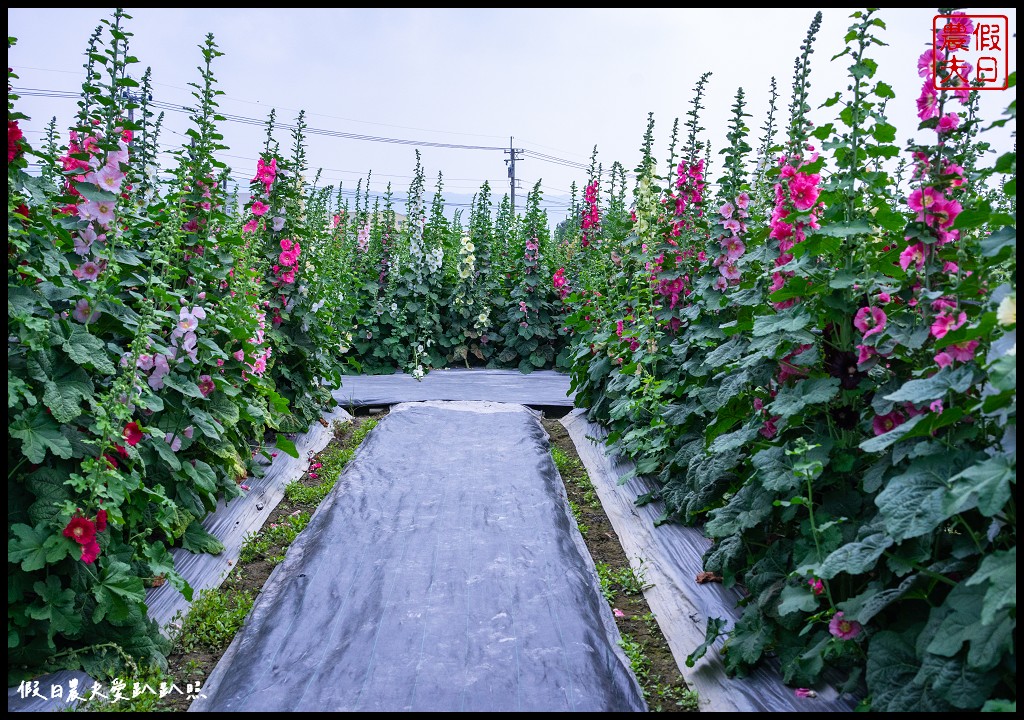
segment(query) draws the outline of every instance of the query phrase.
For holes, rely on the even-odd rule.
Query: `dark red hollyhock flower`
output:
[[[97,511],[96,520],[96,531],[101,532],[105,530],[107,526],[107,512],[104,508]]]
[[[100,553],[100,547],[97,541],[94,540],[84,546],[83,546],[81,559],[84,563],[89,564],[93,563],[98,557]]]
[[[18,125],[17,121],[12,121],[8,120],[8,164],[21,154],[22,150],[20,141],[24,136]]]
[[[126,425],[123,432],[124,439],[129,446],[135,446],[142,440],[143,434],[138,423],[133,421]]]
[[[85,545],[95,540],[96,526],[92,521],[86,518],[76,516],[71,519],[63,531],[64,536],[71,538],[80,544]]]

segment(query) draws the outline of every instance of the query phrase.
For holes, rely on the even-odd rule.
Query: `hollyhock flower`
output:
[[[82,547],[81,561],[87,564],[92,564],[99,557],[100,551],[100,547],[97,541],[93,540]]]
[[[926,246],[921,241],[905,248],[900,254],[899,263],[903,270],[907,271],[911,264],[915,265],[916,269],[920,271],[924,267],[927,250]]]
[[[102,200],[98,201],[87,201],[79,206],[79,212],[81,217],[94,221],[105,228],[115,219],[114,201],[110,200]]]
[[[852,620],[846,620],[842,611],[837,611],[829,623],[829,631],[833,636],[843,640],[853,639],[860,634],[862,627],[859,622]]]
[[[924,212],[928,211],[934,204],[941,202],[943,198],[940,192],[931,187],[917,188],[908,196],[907,203],[909,208],[918,213],[918,219],[921,220],[924,216]]]
[[[90,260],[85,262],[73,271],[74,276],[80,279],[94,281],[97,279],[100,273],[101,269],[98,264]]]
[[[240,349],[233,353],[233,357],[240,362],[244,361],[245,355],[244,350]]]
[[[950,332],[959,328],[966,322],[967,318],[966,313],[962,311],[958,314],[948,313],[944,311],[936,317],[931,326],[931,333],[935,338],[940,339]]]
[[[775,416],[765,421],[761,428],[759,429],[759,433],[767,439],[771,439],[778,433],[776,422],[779,418],[779,416]]]
[[[8,120],[8,163],[12,162],[18,156],[22,153],[21,141],[23,137],[23,133],[18,125],[18,121],[14,121]]]
[[[745,192],[739,194],[735,199],[736,203],[736,206],[741,209],[747,209],[749,204],[749,195]]]
[[[107,164],[97,171],[86,174],[86,181],[94,184],[100,189],[115,193],[120,192],[121,185],[125,175],[115,166]]]
[[[719,267],[719,271],[723,277],[729,280],[736,280],[741,277],[741,273],[738,267],[733,262],[728,262]]]
[[[101,532],[105,530],[107,526],[108,519],[108,515],[106,509],[101,509],[97,511],[96,520],[96,528],[97,532]]]
[[[720,207],[719,212],[722,217],[727,219],[732,217],[735,208],[732,203],[727,202]]]
[[[951,354],[947,352],[944,351],[937,353],[934,357],[935,362],[942,368],[949,366],[953,363],[953,358]]]
[[[799,698],[813,698],[817,697],[817,693],[814,690],[806,688],[796,688],[794,691],[795,696]]]
[[[208,397],[216,388],[215,384],[210,375],[201,375],[198,383],[200,392],[202,393],[204,397]]]
[[[857,345],[858,355],[857,362],[859,366],[865,363],[872,357],[878,354],[877,353],[876,349],[870,346],[860,344],[862,345]]]
[[[272,219],[271,224],[272,230],[276,232],[280,232],[283,228],[285,224],[285,216],[276,216]]]
[[[906,419],[904,415],[896,410],[884,415],[874,417],[872,425],[875,436],[881,435],[890,431],[896,427],[904,423]]]
[[[978,340],[973,340],[950,345],[947,349],[952,358],[961,362],[967,362],[973,359],[975,355],[975,351],[979,344]]]
[[[259,221],[255,218],[253,218],[243,225],[243,232],[254,232],[258,229]]]
[[[919,76],[926,79],[931,79],[935,65],[937,55],[934,48],[927,48],[918,59],[917,63]]]
[[[269,210],[269,206],[265,204],[259,200],[257,200],[252,203],[251,210],[254,216],[262,216]]]
[[[885,292],[880,292],[878,296],[879,302],[883,303],[888,303],[891,301],[891,297],[889,293]]]
[[[956,113],[950,112],[940,118],[937,126],[936,131],[941,134],[947,133],[958,127],[960,120],[960,116]]]
[[[728,287],[728,280],[722,276],[718,276],[712,284],[713,288],[719,291],[725,291]]]
[[[943,403],[941,399],[937,399],[930,403],[929,407],[931,411],[937,414],[941,414],[944,409]]]
[[[179,310],[179,319],[173,333],[179,337],[184,334],[190,332],[194,332],[198,327],[199,321],[206,318],[206,312],[201,306],[197,306],[190,309],[184,307]]]
[[[820,178],[819,174],[809,175],[802,173],[798,173],[790,180],[789,184],[790,196],[794,206],[797,210],[804,211],[809,210],[817,201],[820,194],[820,189],[818,185]]]
[[[887,319],[885,312],[879,308],[873,307],[864,307],[859,310],[855,316],[854,321],[854,326],[863,333],[863,338],[879,333],[884,329]]]
[[[153,390],[158,390],[164,388],[164,383],[163,379],[170,371],[166,355],[155,355],[153,372],[146,381]]]
[[[72,317],[79,322],[84,323],[90,323],[94,322],[100,317],[100,313],[92,310],[89,300],[83,298],[77,301],[75,308],[72,312]]]
[[[808,583],[812,591],[816,595],[821,595],[824,591],[824,586],[822,580],[816,578],[808,579]]]
[[[154,367],[154,359],[152,355],[146,354],[141,354],[137,360],[136,363],[137,368],[147,372]]]
[[[734,218],[730,218],[722,222],[723,229],[736,233],[741,232],[741,224],[738,219]]]
[[[197,352],[197,335],[193,332],[187,332],[182,338],[180,348],[193,363],[198,363]],[[172,347],[174,347],[174,341],[172,337]]]
[[[1006,326],[1016,325],[1016,311],[1015,294],[1011,294],[1002,299],[997,309],[997,320],[1001,325]]]
[[[285,283],[290,284],[294,283],[295,279],[295,268],[290,268],[280,276],[281,280]]]
[[[190,425],[186,427],[183,431],[183,435],[188,439],[192,439],[194,435],[194,427]]]
[[[737,237],[732,237],[722,243],[722,248],[725,252],[728,259],[733,260],[737,259],[743,255],[745,251],[745,244]]]
[[[143,434],[138,423],[133,421],[129,423],[124,427],[123,436],[126,442],[130,446],[135,446],[142,440]]]
[[[939,111],[937,94],[930,78],[925,81],[922,87],[921,93],[917,100],[918,116],[920,120],[927,120],[938,115]]]
[[[266,360],[264,356],[261,356],[256,358],[252,364],[248,365],[253,374],[260,376],[267,370]]]
[[[165,434],[165,441],[170,447],[173,452],[177,452],[180,450],[182,442],[181,438],[174,434],[169,432]]]
[[[84,545],[94,541],[96,532],[96,526],[94,522],[86,518],[77,516],[71,518],[69,522],[63,530],[63,535],[72,539],[79,544]]]
[[[623,618],[621,617],[626,617],[625,613],[620,609],[618,608],[613,608],[613,615],[616,617]]]

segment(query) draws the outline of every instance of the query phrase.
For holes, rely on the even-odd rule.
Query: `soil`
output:
[[[641,647],[649,665],[638,676],[652,710],[669,711],[693,710],[693,703],[683,701],[686,686],[673,656],[642,594],[629,594],[619,590],[611,604],[623,614],[615,619],[621,634],[631,639]],[[610,523],[600,506],[571,473],[563,479],[569,499],[579,508],[581,520],[589,529],[583,537],[595,563],[604,563],[613,568],[628,568],[628,560]],[[177,646],[169,656],[167,677],[190,682],[205,681],[228,647],[214,648],[198,645],[188,653]],[[224,582],[233,591],[247,591],[258,594],[276,565],[267,559],[238,564]],[[556,419],[544,418],[543,423],[552,444],[578,463],[575,447],[563,426]],[[270,515],[263,527],[286,522],[287,517],[296,511],[314,512],[317,505],[296,503],[284,498]],[[184,712],[192,702],[183,695],[171,694],[159,700],[151,711]],[[331,445],[343,444],[355,429],[370,416],[360,414],[337,430]],[[318,485],[320,480],[310,478],[307,471],[299,482],[311,487]],[[284,548],[271,548],[266,556],[283,555]],[[377,420],[386,413],[376,409],[371,416]]]

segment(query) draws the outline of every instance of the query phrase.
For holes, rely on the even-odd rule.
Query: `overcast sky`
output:
[[[779,82],[779,120],[787,121],[794,61],[815,11],[807,9],[259,9],[148,9],[128,9],[129,52],[139,58],[134,77],[152,67],[155,100],[181,105],[192,103],[188,82],[199,82],[200,47],[210,32],[223,55],[213,65],[223,112],[264,122],[273,107],[280,122],[293,122],[301,108],[311,129],[384,138],[486,147],[490,149],[421,148],[430,194],[440,170],[448,192],[472,194],[488,179],[498,198],[510,189],[502,148],[512,144],[529,152],[517,165],[518,203],[539,179],[546,196],[567,196],[570,182],[585,183],[586,173],[571,163],[586,165],[595,144],[605,168],[617,159],[630,170],[637,164],[648,112],[654,112],[657,159],[664,165],[673,118],[685,120],[695,83],[703,72],[712,72],[705,96],[702,123],[715,153],[722,148],[736,89],[745,89],[753,146],[767,108],[771,76]],[[80,91],[87,37],[114,9],[8,8],[9,34],[17,39],[7,62],[19,76],[14,86],[47,91]],[[929,40],[935,9],[884,9],[877,14],[889,27],[879,34],[888,45],[868,52],[880,64],[876,78],[891,85],[898,96],[888,105],[901,148],[916,130],[917,60]],[[351,188],[372,169],[374,191],[391,181],[397,195],[405,196],[415,162],[413,145],[309,134],[308,158],[311,169],[323,168],[323,183]],[[815,107],[846,83],[847,58],[829,62],[842,47],[853,9],[825,10],[812,64],[811,104]],[[265,128],[228,121],[221,129],[230,148],[223,157],[240,181],[252,177]],[[74,100],[23,96],[15,108],[33,118],[24,124],[29,140],[37,144],[50,117],[57,115],[59,129],[68,127],[76,109]],[[982,117],[995,120],[1015,96],[1014,90],[981,92]],[[169,112],[162,139],[164,148],[183,145],[188,116]],[[966,8],[971,14],[1005,14],[1009,17],[1011,71],[1016,69],[1016,11],[1012,8]],[[988,134],[1003,151],[1013,148],[1015,127]],[[819,124],[833,120],[838,108],[821,108],[813,117]],[[280,130],[276,139],[287,148],[291,136]],[[548,214],[556,221],[565,214],[552,206]]]

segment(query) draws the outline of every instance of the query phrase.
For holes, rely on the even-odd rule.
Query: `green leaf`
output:
[[[877,123],[872,131],[872,137],[877,141],[881,143],[890,143],[896,138],[896,127],[887,123]]]
[[[95,202],[115,202],[117,197],[114,193],[101,189],[91,182],[75,182],[74,186],[87,200]]]
[[[193,520],[186,529],[182,537],[182,547],[192,553],[206,553],[214,555],[220,554],[225,548],[222,542],[206,530],[198,520]]]
[[[814,235],[820,236],[844,238],[859,235],[870,234],[871,230],[870,226],[866,220],[859,219],[854,221],[831,223],[814,231]]]
[[[42,569],[48,564],[53,564],[65,558],[77,545],[71,540],[48,530],[44,527],[34,527],[19,523],[14,525],[11,529],[15,536],[8,544],[8,563],[20,564],[23,571],[29,572]]]
[[[953,229],[965,230],[981,227],[987,223],[991,214],[991,208],[987,206],[971,208],[965,209],[957,215],[953,223]]]
[[[48,632],[50,640],[58,633],[65,633],[72,634],[78,632],[82,625],[82,616],[75,606],[76,594],[72,589],[63,589],[59,577],[50,574],[44,582],[35,582],[33,587],[42,604],[35,603],[25,611],[28,616],[38,620],[50,620]]]
[[[767,408],[771,414],[787,418],[801,411],[806,406],[827,403],[838,394],[840,382],[837,378],[829,377],[825,378],[811,378],[800,381],[779,391],[775,399]]]
[[[162,543],[158,541],[146,546],[145,553],[150,568],[154,576],[162,575],[184,596],[187,601],[192,602],[193,590],[188,583],[175,569],[173,557]]]
[[[1007,551],[997,551],[983,560],[977,572],[966,581],[968,587],[988,583],[980,616],[983,625],[992,625],[998,613],[1003,610],[1016,607],[1016,546]]]
[[[180,470],[181,464],[175,453],[167,442],[161,437],[156,437],[152,443],[148,445],[153,448],[164,462],[168,464],[172,470]]]
[[[801,311],[794,314],[787,312],[758,316],[755,320],[752,334],[756,337],[764,336],[773,333],[790,333],[801,330],[811,324],[810,316]]]
[[[941,507],[946,488],[943,477],[939,475],[941,464],[929,464],[919,461],[902,474],[893,477],[875,499],[875,503],[885,521],[885,529],[894,540],[900,541],[929,533],[936,529],[946,516]]]
[[[199,399],[203,399],[203,394],[195,383],[173,372],[164,376],[163,380],[166,386],[176,390],[188,397]]]
[[[949,594],[942,605],[932,609],[923,636],[930,639],[926,648],[927,652],[946,657],[953,657],[958,653],[965,642],[969,642],[968,665],[979,670],[990,670],[998,665],[1004,653],[1011,651],[1014,623],[1007,611],[1003,610],[996,613],[991,624],[979,622],[984,602],[985,588],[960,582]]]
[[[999,255],[1004,248],[1011,247],[1015,247],[1016,241],[1016,232],[1015,228],[1006,226],[1001,228],[982,238],[980,242],[983,257],[991,258]]]
[[[758,661],[765,652],[771,647],[775,634],[773,624],[765,619],[757,605],[749,605],[730,631],[724,648],[727,670],[738,669],[741,664],[752,665]]]
[[[726,622],[723,618],[709,617],[707,623],[705,639],[685,660],[686,666],[692,668],[700,658],[704,656],[721,634]]]
[[[299,454],[294,443],[282,434],[278,434],[274,443],[275,449],[279,450],[294,458],[298,458]]]
[[[48,450],[59,458],[69,459],[72,455],[72,449],[70,441],[61,434],[59,425],[37,405],[21,414],[10,427],[10,435],[22,441],[22,451],[31,463],[42,464]]]
[[[119,561],[112,561],[106,564],[99,581],[93,587],[93,595],[98,603],[92,619],[95,624],[105,618],[114,623],[126,620],[132,612],[133,606],[138,606],[144,603],[145,589],[141,578],[133,574],[130,565]]]
[[[985,517],[993,517],[1001,512],[1011,496],[1010,482],[1015,481],[1015,465],[1007,456],[996,456],[968,468],[949,479],[949,487],[943,499],[943,509],[946,517],[972,509],[976,507]]]
[[[866,591],[837,605],[847,616],[859,622],[863,625],[867,625],[874,616],[905,595],[921,578],[921,574],[915,573],[906,577],[898,587],[879,591],[877,582],[872,583]]]
[[[951,390],[960,393],[965,392],[973,382],[973,371],[967,366],[963,365],[956,368],[949,366],[942,368],[929,378],[908,381],[896,391],[883,397],[893,402],[910,402],[918,405],[922,405],[943,397]]]
[[[798,585],[785,585],[779,597],[778,611],[780,615],[787,615],[799,612],[813,612],[818,609],[818,599],[806,582]]]
[[[891,87],[887,84],[883,82],[878,82],[874,88],[874,92],[878,97],[890,99],[895,98],[896,96]]]
[[[75,325],[72,329],[70,336],[62,345],[64,350],[74,362],[80,365],[91,366],[101,373],[109,375],[115,373],[115,368],[106,351],[104,342],[98,337]]]
[[[877,712],[941,712],[949,709],[949,705],[914,682],[920,663],[914,649],[913,638],[916,638],[916,631],[912,630],[902,634],[890,631],[882,631],[873,636],[869,645],[866,672],[868,691],[871,696],[871,710]]]
[[[71,371],[44,383],[44,391],[43,402],[50,410],[55,420],[60,423],[69,423],[82,413],[80,403],[93,395],[93,387],[88,376],[80,367],[71,366]]]
[[[981,671],[970,667],[960,658],[946,658],[926,653],[922,659],[921,666],[914,680],[915,684],[926,688],[955,707],[965,709],[974,709],[982,705],[999,679],[998,674]]]
[[[216,474],[211,466],[205,462],[196,460],[198,461],[184,463],[181,467],[185,473],[194,483],[197,488],[209,495],[214,495],[216,492]]]
[[[844,545],[827,556],[815,573],[819,578],[830,579],[843,572],[853,575],[865,573],[874,567],[879,557],[893,544],[893,539],[880,532],[869,535],[861,540]]]

